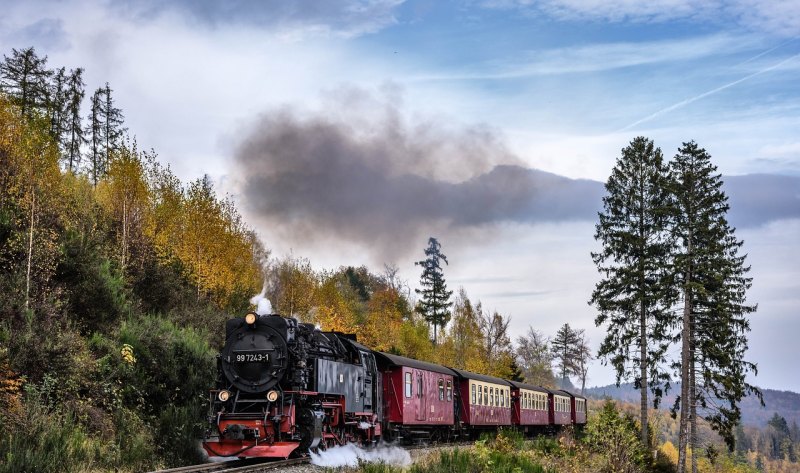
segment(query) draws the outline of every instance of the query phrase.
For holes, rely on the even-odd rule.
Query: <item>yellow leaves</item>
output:
[[[10,417],[18,415],[21,411],[22,405],[22,394],[23,380],[12,369],[7,358],[7,351],[4,349],[0,349],[0,415],[6,415]]]
[[[364,329],[364,339],[366,343],[371,343],[375,349],[383,351],[388,351],[395,345],[399,337],[403,321],[403,315],[399,308],[399,302],[400,296],[395,290],[387,288],[373,294],[368,304],[368,311],[367,320]]]
[[[106,177],[97,184],[97,196],[102,205],[111,216],[118,226],[117,236],[120,267],[124,269],[129,259],[130,249],[132,241],[138,240],[149,216],[149,191],[145,176],[144,164],[135,146],[131,147],[123,146],[113,154]]]
[[[678,461],[678,450],[671,441],[668,441],[659,447],[660,452],[668,459],[673,463],[677,465]]]
[[[132,345],[125,343],[122,347],[120,351],[123,361],[129,365],[134,365],[137,361],[134,355],[134,351]]]

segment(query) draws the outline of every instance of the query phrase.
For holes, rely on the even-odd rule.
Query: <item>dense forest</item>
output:
[[[323,329],[357,334],[359,341],[371,348],[537,385],[583,390],[593,354],[584,330],[565,324],[554,334],[544,334],[532,328],[512,341],[509,317],[471,300],[465,288],[447,289],[445,243],[430,237],[427,248],[420,242],[420,260],[400,263],[420,267],[419,290],[400,278],[397,264],[387,264],[378,271],[360,265],[321,270],[300,255],[272,255],[266,242],[244,222],[232,198],[218,194],[209,176],[184,183],[125,127],[123,112],[109,83],[99,84],[86,103],[82,69],[48,68],[47,60],[30,48],[11,51],[0,64],[0,453],[0,471],[137,471],[200,461],[199,445],[225,319],[243,315],[256,293],[269,298],[276,313],[319,325]],[[764,426],[735,426],[736,450],[726,454],[722,440],[701,421],[699,437],[686,442],[701,471],[750,471],[760,468],[779,472],[796,465],[797,424],[776,415]],[[645,471],[663,459],[675,464],[678,425],[658,410],[645,417],[644,428],[634,415],[597,403],[586,442],[594,456],[605,455],[620,438],[638,455],[632,471]],[[617,347],[637,346],[657,358],[664,353],[647,349],[648,338],[639,338],[636,316],[605,341],[600,353],[625,369],[627,360],[613,357]],[[605,266],[608,277],[592,298],[601,314],[612,315],[619,309],[604,288],[616,285],[613,268]],[[664,374],[656,372],[640,389],[660,389]],[[686,348],[705,355],[702,334],[689,333],[698,340]],[[731,277],[747,282],[737,265],[727,265]],[[656,327],[676,324],[675,318],[656,321]],[[598,236],[613,241],[602,225],[598,225]],[[728,254],[741,244],[730,235]],[[609,219],[618,214],[608,197]],[[736,339],[734,349],[746,348],[746,340]],[[699,299],[697,307],[709,306],[713,301]],[[648,361],[642,356],[640,366],[645,374]],[[746,329],[746,319],[732,321]],[[694,310],[699,318],[713,313]],[[605,257],[594,256],[602,269]],[[739,303],[738,314],[750,310]]]
[[[230,197],[220,197],[208,176],[184,183],[150,150],[143,149],[124,124],[124,117],[107,82],[92,93],[85,116],[83,102],[86,92],[81,69],[48,68],[47,59],[29,47],[6,55],[0,67],[0,440],[0,471],[140,470],[199,461],[207,392],[215,377],[215,356],[222,343],[224,320],[249,310],[251,297],[261,291],[272,301],[275,312],[317,324],[323,329],[356,333],[360,341],[373,348],[489,374],[555,387],[552,365],[556,361],[561,376],[579,375],[585,382],[589,351],[583,332],[565,325],[553,340],[532,329],[513,344],[508,331],[509,318],[470,300],[464,288],[448,292],[441,267],[431,268],[431,254],[416,263],[422,267],[421,290],[412,291],[393,264],[376,273],[365,267],[345,267],[329,270],[316,270],[308,259],[294,255],[276,257],[244,221]],[[437,258],[446,259],[439,246]]]

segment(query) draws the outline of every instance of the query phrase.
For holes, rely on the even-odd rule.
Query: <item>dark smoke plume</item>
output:
[[[337,90],[338,98],[318,114],[304,115],[284,109],[263,114],[237,149],[236,161],[242,183],[241,196],[247,211],[282,237],[300,244],[320,240],[337,240],[363,244],[373,255],[389,260],[419,246],[427,236],[474,230],[494,231],[496,224],[506,222],[537,222],[595,218],[603,194],[602,184],[592,181],[574,180],[523,167],[492,131],[484,127],[451,129],[430,120],[407,120],[393,104],[396,100],[378,100],[358,90]]]

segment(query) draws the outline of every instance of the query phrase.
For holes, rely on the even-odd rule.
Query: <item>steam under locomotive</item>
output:
[[[312,325],[276,315],[247,314],[244,318],[230,319],[226,324],[226,343],[218,358],[218,384],[210,393],[209,425],[202,446],[211,457],[270,457],[283,458],[346,443],[372,444],[381,439],[399,439],[424,438],[441,440],[472,436],[482,431],[513,425],[529,432],[552,429],[565,424],[584,425],[586,417],[586,399],[563,391],[554,391],[371,350],[357,342],[355,336],[334,332],[322,332]]]

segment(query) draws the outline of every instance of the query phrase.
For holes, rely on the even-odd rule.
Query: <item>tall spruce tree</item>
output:
[[[670,327],[674,321],[669,308],[674,303],[676,292],[672,287],[666,263],[674,246],[666,231],[669,212],[669,193],[667,183],[667,171],[660,148],[654,147],[653,141],[643,137],[636,137],[622,152],[605,186],[607,192],[596,228],[595,239],[602,243],[602,249],[591,256],[603,278],[594,289],[590,303],[597,308],[596,326],[607,325],[607,334],[600,347],[598,356],[610,362],[616,372],[618,385],[622,379],[633,378],[634,386],[640,390],[641,439],[646,446],[649,442],[648,425],[648,390],[652,391],[656,407],[665,388],[669,389],[669,377],[666,366],[666,354],[670,339]]]
[[[420,282],[422,289],[415,289],[416,293],[421,294],[422,298],[418,304],[417,309],[425,318],[429,325],[433,325],[434,333],[434,344],[438,344],[437,333],[437,328],[445,326],[449,321],[451,316],[450,309],[452,305],[450,298],[453,292],[447,288],[441,265],[441,261],[448,265],[447,257],[441,252],[441,245],[435,237],[429,237],[428,246],[424,251],[426,259],[415,262],[415,265],[422,266],[423,270]]]
[[[81,108],[85,93],[84,89],[85,85],[82,77],[83,71],[82,67],[70,71],[67,82],[66,97],[66,107],[64,115],[64,157],[68,164],[68,168],[71,172],[76,169],[80,161],[81,154],[80,149],[87,141],[82,127]]]
[[[65,112],[67,99],[66,95],[67,91],[67,77],[65,68],[61,67],[55,71],[52,82],[49,86],[48,99],[48,112],[50,123],[50,134],[63,150],[63,137],[65,126]]]
[[[105,161],[106,169],[110,164],[112,153],[117,150],[126,129],[122,127],[124,118],[121,110],[114,105],[114,101],[112,95],[113,89],[111,89],[107,81],[104,88],[102,88],[104,101],[101,110],[102,123],[104,143]]]
[[[550,342],[550,346],[556,366],[560,373],[560,384],[562,388],[569,384],[569,375],[578,373],[578,354],[581,331],[577,331],[571,328],[569,324],[565,323],[557,332]]]
[[[687,445],[691,444],[696,452],[696,429],[697,407],[702,408],[711,427],[720,433],[731,448],[734,444],[734,430],[741,417],[739,402],[748,394],[762,395],[757,389],[746,382],[746,374],[757,371],[755,365],[744,360],[747,344],[746,334],[749,330],[748,315],[756,310],[756,306],[746,304],[746,291],[751,285],[751,278],[745,276],[750,268],[744,265],[745,256],[737,254],[743,242],[737,239],[725,216],[729,208],[726,196],[722,189],[723,182],[708,153],[693,142],[684,143],[670,165],[670,186],[673,196],[672,234],[680,246],[673,263],[676,281],[681,287],[683,303],[681,338],[681,359],[678,365],[681,375],[681,393],[675,405],[680,405],[679,456],[678,471],[686,472]],[[696,460],[691,468],[696,472]]]
[[[20,50],[12,49],[12,57],[4,56],[4,60],[0,65],[0,91],[7,93],[20,108],[21,115],[25,118],[31,118],[35,110],[42,110],[46,107],[48,100],[48,79],[53,73],[46,68],[47,58],[46,56],[40,58],[33,47]]]
[[[102,116],[103,98],[102,100],[103,88],[95,90],[91,98],[89,120],[85,133],[89,135],[88,141],[89,145],[87,153],[89,172],[93,185],[97,185],[99,179],[105,175],[107,169],[105,165],[103,149],[103,135]]]
[[[90,146],[88,150],[89,166],[89,172],[94,184],[107,173],[112,159],[113,152],[118,149],[127,128],[122,127],[124,117],[120,109],[115,106],[112,96],[112,90],[107,82],[104,87],[98,88],[92,96],[91,101],[89,120],[85,133],[89,135],[88,142]]]

